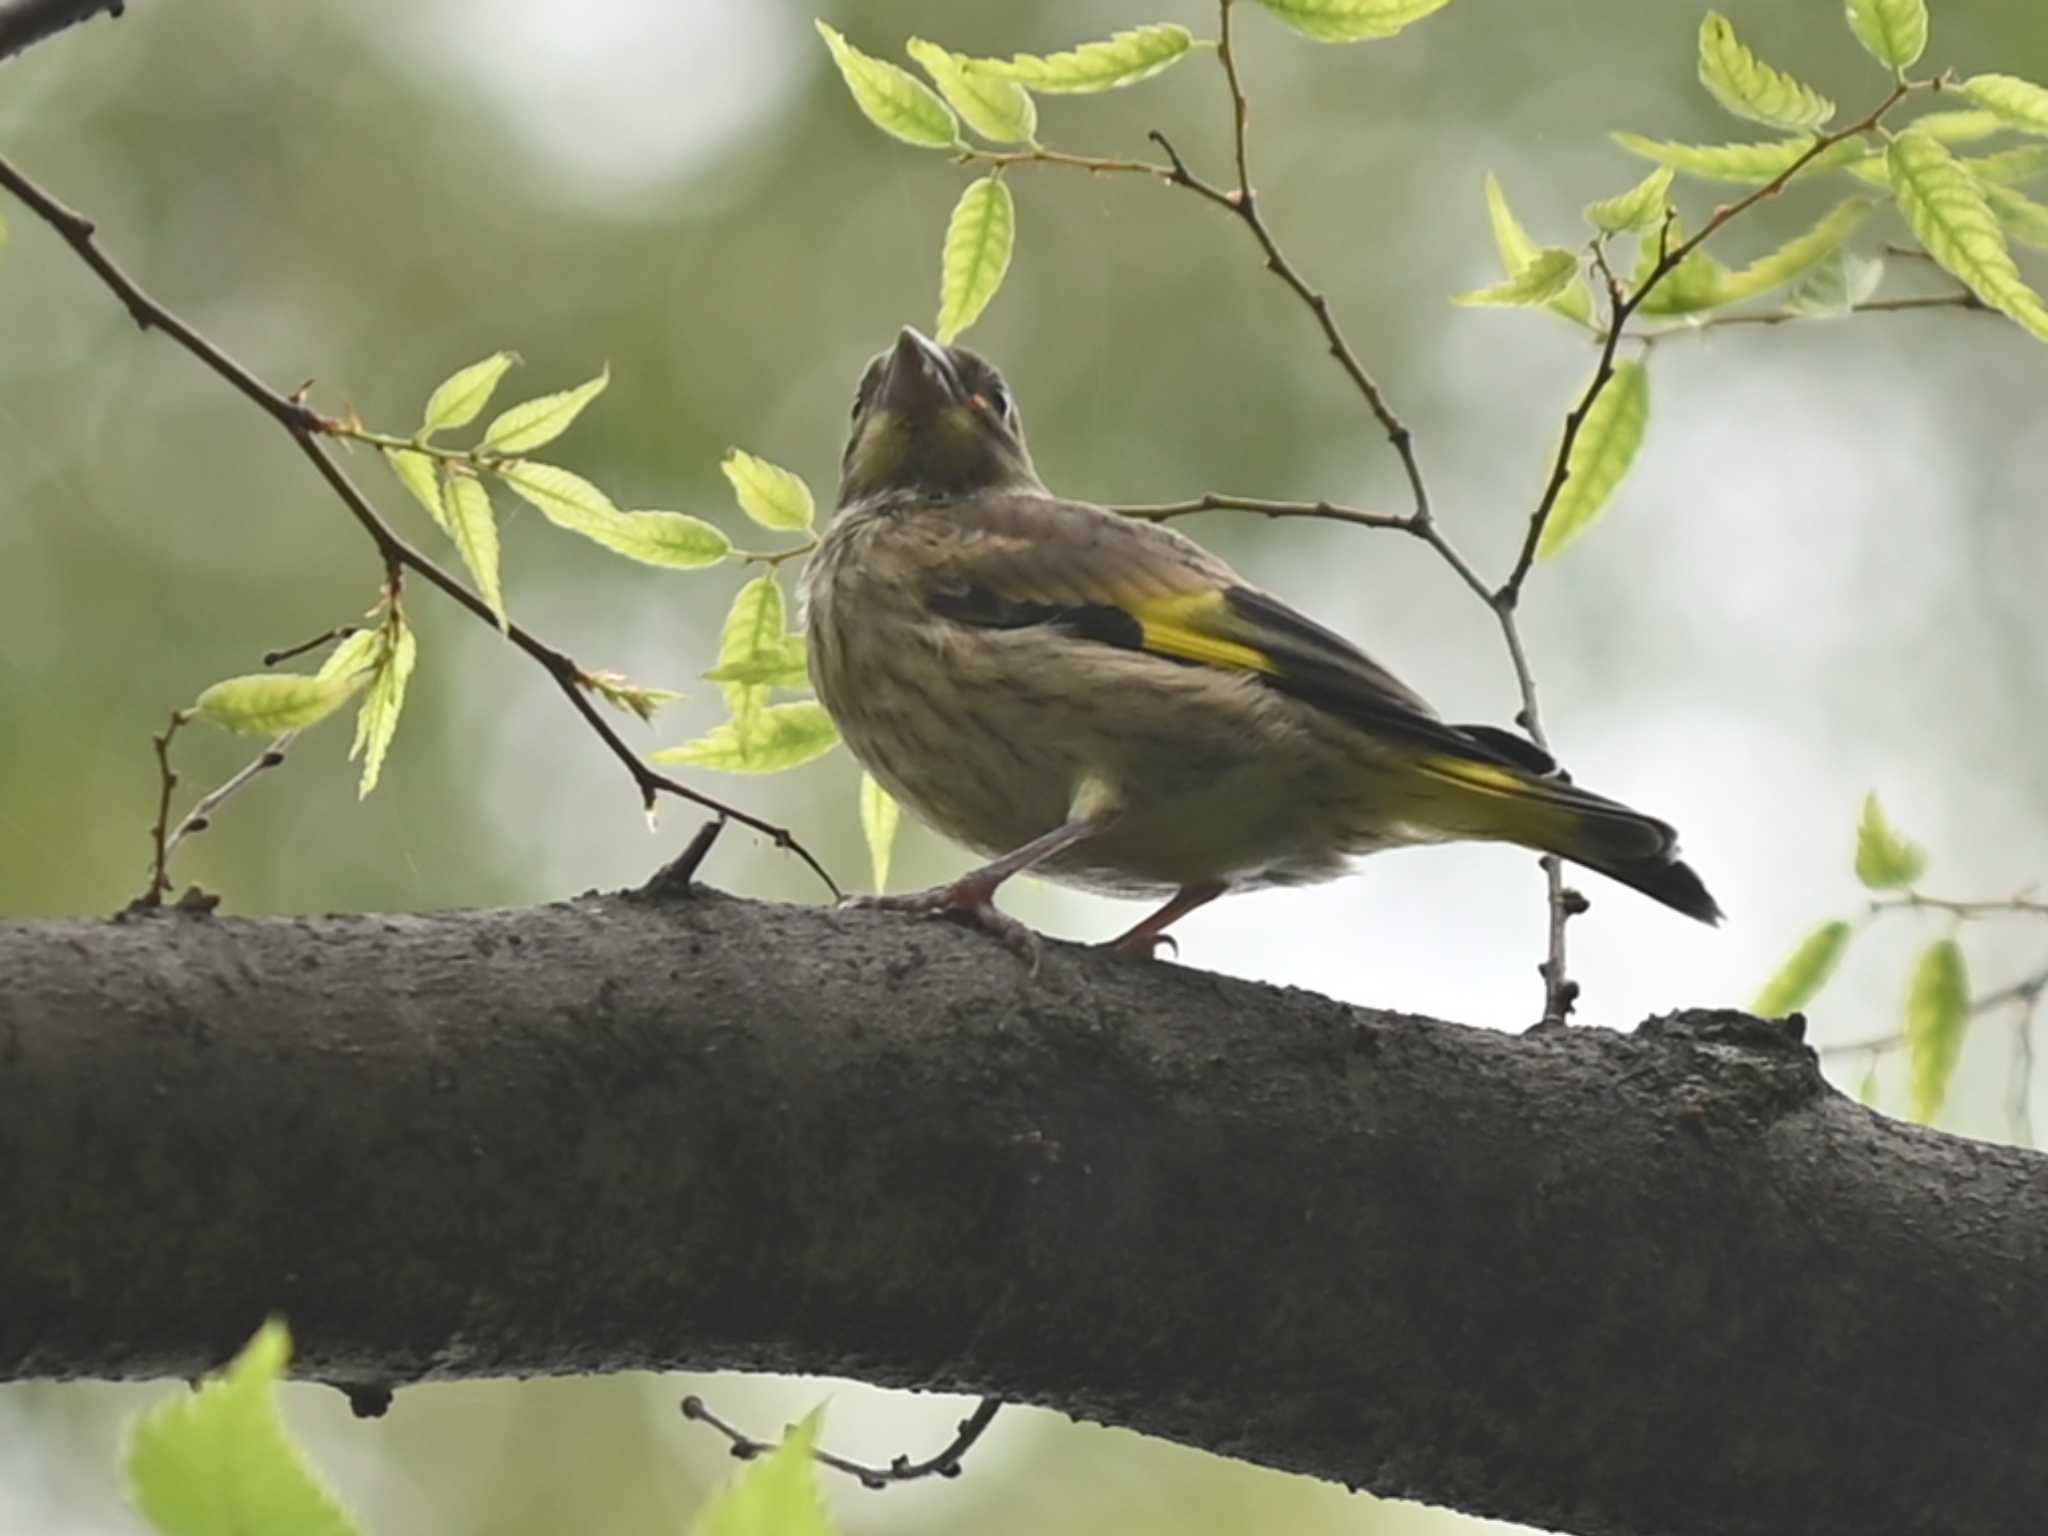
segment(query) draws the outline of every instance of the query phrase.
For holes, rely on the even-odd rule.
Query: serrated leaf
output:
[[[286,673],[267,673],[239,676],[215,684],[202,692],[191,708],[195,716],[243,735],[273,736],[313,725],[334,712],[368,681],[367,671],[349,675],[312,676]]]
[[[1173,65],[1191,49],[1194,40],[1188,29],[1176,24],[1152,24],[1116,32],[1111,38],[1047,56],[1017,54],[1008,59],[976,58],[967,61],[978,72],[1013,81],[1031,90],[1047,94],[1083,94],[1125,87],[1151,77]]]
[[[429,455],[411,450],[384,450],[385,459],[403,486],[428,513],[437,525],[446,530],[448,526],[447,514],[442,504],[437,466]]]
[[[1894,195],[1920,243],[1935,260],[1986,303],[2009,316],[2037,338],[2048,342],[2048,305],[2022,279],[2008,249],[2003,231],[1989,206],[1983,190],[1944,145],[1909,130],[1895,137],[1887,153]]]
[[[1750,1011],[1761,1017],[1776,1019],[1804,1009],[1816,996],[1837,967],[1852,935],[1852,925],[1843,920],[1824,923],[1807,936],[1771,977],[1753,1000]]]
[[[1503,282],[1453,296],[1453,303],[1470,307],[1540,307],[1550,303],[1570,287],[1579,270],[1577,253],[1563,248],[1546,248],[1540,250]]]
[[[1876,794],[1873,790],[1866,795],[1859,821],[1854,866],[1857,878],[1866,888],[1878,891],[1911,887],[1925,871],[1926,857],[1923,849],[1902,837],[1890,823]]]
[[[807,484],[793,472],[734,447],[720,466],[732,487],[742,510],[759,525],[777,531],[802,532],[811,529],[815,515],[815,503]]]
[[[1909,125],[1914,131],[1924,133],[1946,144],[1973,142],[2007,131],[2007,124],[1995,113],[1978,109],[1939,111],[1925,114],[1913,120]]]
[[[1784,304],[1788,312],[1815,320],[1844,317],[1873,295],[1881,281],[1885,265],[1881,257],[1863,255],[1838,249],[1813,268],[1789,293]]]
[[[647,565],[678,570],[702,569],[720,563],[732,553],[731,540],[721,529],[695,516],[662,509],[620,512],[606,533],[594,536],[598,542],[627,557]]]
[[[801,634],[783,634],[777,643],[764,643],[760,651],[716,666],[702,675],[706,680],[752,688],[804,689],[810,686],[806,638]]]
[[[1589,409],[1567,459],[1567,478],[1557,498],[1538,545],[1538,556],[1553,557],[1594,522],[1628,472],[1645,435],[1650,405],[1647,368],[1640,360],[1632,360],[1615,366],[1613,377]]]
[[[815,22],[857,106],[870,121],[891,136],[918,147],[951,148],[960,142],[959,126],[951,108],[927,86],[897,65],[863,53],[823,20]]]
[[[870,856],[875,892],[879,894],[886,891],[894,843],[900,826],[901,810],[897,802],[870,773],[863,772],[860,785],[860,815],[864,836]]]
[[[1662,166],[1626,192],[1588,204],[1584,215],[1597,229],[1610,234],[1656,228],[1661,223],[1669,203],[1669,193],[1676,173],[1672,167]]]
[[[1846,9],[1849,25],[1856,38],[1875,59],[1897,71],[1903,71],[1917,61],[1925,49],[1929,32],[1929,17],[1924,0],[1847,0]]]
[[[1952,938],[1935,942],[1922,954],[1909,981],[1905,1031],[1909,1057],[1909,1081],[1915,1119],[1930,1124],[1940,1112],[1963,1045],[1969,1010],[1968,979],[1961,948]]]
[[[2048,172],[2048,145],[2027,145],[1984,156],[1961,159],[1958,163],[1982,185],[2016,185],[2037,179]]]
[[[1010,265],[1015,239],[1015,214],[1012,196],[1005,182],[993,175],[978,179],[965,189],[949,220],[942,253],[942,290],[937,325],[937,341],[948,345],[974,323],[1000,287]]]
[[[2048,250],[2048,207],[2031,199],[2011,188],[1994,184],[1982,186],[1987,203],[2006,231],[2012,238],[2035,249]]]
[[[654,715],[660,708],[683,697],[680,692],[634,684],[623,675],[615,672],[602,671],[583,673],[580,679],[583,685],[620,710],[634,714],[644,722],[651,723]]]
[[[363,768],[359,786],[359,800],[374,790],[402,711],[407,685],[416,663],[417,645],[414,633],[401,616],[394,616],[385,632],[384,658],[371,680],[358,716],[357,731],[349,756],[363,755]]]
[[[995,144],[1027,144],[1036,137],[1037,109],[1029,92],[1016,81],[977,67],[976,62],[923,39],[913,38],[907,43],[907,51],[930,75],[947,102],[977,134]]]
[[[267,1322],[221,1375],[152,1408],[136,1423],[125,1458],[125,1472],[136,1506],[161,1536],[232,1536],[243,1532],[288,1533],[292,1536],[356,1536],[357,1528],[332,1494],[313,1474],[283,1423],[276,1402],[276,1386],[290,1357],[290,1338],[282,1322]]]
[[[822,705],[812,699],[764,707],[744,718],[726,722],[696,740],[652,754],[653,761],[679,763],[726,772],[767,774],[802,766],[827,752],[839,741],[838,729]]]
[[[500,575],[500,542],[488,491],[475,475],[463,469],[451,468],[443,487],[449,534],[502,631],[509,628]]]
[[[505,373],[518,360],[512,352],[500,351],[449,376],[431,392],[424,411],[421,438],[428,438],[437,432],[467,425],[481,413]]]
[[[784,595],[771,571],[743,585],[735,595],[721,629],[717,664],[713,670],[730,669],[735,673],[750,666],[786,666],[787,657],[782,645],[786,630]],[[740,719],[765,705],[767,685],[735,680],[721,682],[729,713]]]
[[[504,454],[525,453],[554,439],[566,431],[583,409],[609,386],[609,365],[599,375],[576,388],[535,398],[515,406],[498,415],[485,430],[482,447]]]
[[[1978,106],[1994,114],[2011,127],[2033,134],[2048,134],[2048,89],[2018,77],[2005,74],[1984,74],[1965,80],[1960,87],[1965,95]]]
[[[1312,39],[1325,42],[1347,42],[1388,38],[1442,8],[1449,0],[1257,0],[1260,4],[1292,29]]]
[[[1797,278],[1832,254],[1867,221],[1877,205],[1866,199],[1854,198],[1837,205],[1814,227],[1746,266],[1727,273],[1720,281],[1718,303],[1733,303],[1751,299]]]
[[[701,1510],[692,1527],[692,1536],[835,1536],[816,1482],[813,1458],[823,1410],[815,1410],[794,1427],[776,1450],[745,1468]]]
[[[319,679],[354,679],[357,673],[368,674],[380,663],[384,644],[382,626],[378,625],[354,630],[341,640],[329,654],[316,674]]]
[[[1750,144],[1694,145],[1655,140],[1626,131],[1611,134],[1616,143],[1630,152],[1698,178],[1732,185],[1762,185],[1776,180],[1813,148],[1816,141],[1812,135],[1786,140]],[[1860,136],[1828,146],[1800,169],[1794,179],[1849,163],[1864,154],[1864,142]]]
[[[1504,274],[1511,275],[1534,259],[1541,249],[1529,235],[1510,207],[1498,179],[1489,170],[1483,180],[1492,230]],[[1592,296],[1583,282],[1575,282],[1549,303],[1549,309],[1590,328],[1593,323],[1594,308]]]
[[[1802,82],[1764,63],[1736,37],[1732,24],[1719,12],[1708,12],[1699,31],[1699,79],[1727,111],[1745,119],[1787,130],[1819,129],[1835,115],[1834,103]]]
[[[544,514],[555,525],[597,540],[612,532],[614,523],[622,516],[606,494],[592,482],[563,468],[530,460],[510,460],[494,466],[494,470],[509,488]]]

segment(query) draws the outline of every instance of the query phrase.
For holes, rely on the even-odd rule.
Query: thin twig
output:
[[[820,1464],[857,1478],[864,1487],[875,1490],[932,1476],[953,1477],[960,1475],[962,1458],[974,1446],[1004,1403],[1001,1399],[990,1397],[982,1399],[970,1415],[959,1423],[955,1437],[938,1454],[914,1463],[905,1455],[898,1455],[886,1466],[861,1464],[821,1449],[813,1449],[813,1458]],[[752,1438],[713,1412],[698,1395],[693,1394],[682,1399],[681,1410],[685,1418],[706,1424],[728,1438],[732,1455],[739,1459],[750,1459],[776,1448],[774,1443]]]
[[[1872,914],[1900,910],[1922,910],[1939,912],[1960,918],[1974,918],[2007,916],[2048,917],[2048,900],[2031,899],[2024,891],[2010,897],[1979,900],[1957,900],[1928,896],[1915,891],[1906,891],[1896,896],[1873,899],[1868,906]]]
[[[1941,309],[1957,309],[1993,315],[1998,314],[1972,292],[1965,290],[1952,295],[1920,296],[1868,301],[1850,306],[1847,314],[1889,314]],[[1762,313],[1710,316],[1692,325],[1674,327],[1649,334],[1641,339],[1650,340],[1699,331],[1740,326],[1773,326],[1816,318],[1794,311],[1781,309]]]
[[[343,625],[324,632],[296,645],[265,652],[262,660],[265,667],[273,667],[284,661],[307,653],[331,642],[345,639],[357,632],[357,626]]]
[[[331,424],[301,401],[278,393],[141,289],[96,244],[94,223],[41,189],[4,159],[0,159],[0,183],[51,226],[120,300],[141,329],[163,331],[282,426],[371,539],[388,570],[413,570],[494,630],[499,622],[487,604],[441,567],[403,540],[382,518],[318,440]],[[837,898],[842,892],[815,857],[787,829],[733,807],[648,767],[601,716],[579,683],[584,671],[573,659],[515,623],[504,630],[510,640],[543,668],[631,776],[650,813],[660,792],[677,796],[753,829],[802,860]]]
[[[173,852],[189,837],[207,829],[220,806],[244,788],[262,773],[282,765],[290,748],[300,733],[295,730],[280,734],[256,757],[196,802],[169,836],[164,850],[166,857]]]
[[[1411,516],[1371,512],[1323,501],[1304,502],[1210,494],[1193,499],[1171,503],[1121,505],[1110,509],[1137,519],[1161,522],[1215,510],[1234,510],[1259,514],[1271,518],[1304,518],[1334,521],[1377,529],[1417,532]]]
[[[148,886],[139,901],[144,907],[158,907],[171,888],[168,872],[170,803],[179,779],[171,765],[169,751],[173,738],[190,716],[183,710],[173,710],[164,731],[151,737],[159,767],[160,789],[157,815],[150,832],[153,856]]]

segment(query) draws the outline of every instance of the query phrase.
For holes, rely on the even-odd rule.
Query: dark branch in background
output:
[[[162,331],[281,425],[372,540],[388,571],[413,570],[488,626],[498,628],[496,617],[485,603],[441,567],[401,538],[380,516],[319,440],[329,423],[301,400],[278,393],[142,290],[97,246],[94,224],[41,189],[4,159],[0,159],[0,187],[5,187],[52,227],[120,300],[141,329]],[[550,675],[580,715],[632,777],[645,806],[651,813],[658,794],[666,793],[694,803],[769,837],[776,847],[799,856],[837,898],[839,888],[815,857],[786,829],[716,799],[646,765],[601,714],[581,683],[585,671],[575,660],[515,623],[506,625],[506,636]]]
[[[932,1476],[957,1477],[962,1469],[962,1459],[988,1427],[1004,1403],[1001,1398],[984,1398],[957,1427],[955,1437],[941,1451],[926,1459],[914,1462],[906,1455],[899,1455],[885,1466],[859,1463],[822,1449],[813,1451],[813,1458],[822,1465],[856,1478],[864,1487],[877,1492],[895,1484],[921,1480]],[[752,1438],[708,1408],[701,1397],[692,1393],[680,1401],[681,1412],[686,1419],[705,1423],[726,1437],[735,1458],[746,1460],[775,1449],[775,1443]]]
[[[364,1396],[418,1379],[691,1367],[813,1372],[1039,1404],[1265,1464],[1557,1530],[1675,1536],[2038,1536],[2042,1468],[2048,1465],[2048,1157],[1889,1121],[1832,1091],[1791,1026],[1720,1012],[1519,1036],[1350,1007],[1315,996],[1050,944],[1035,984],[976,935],[873,916],[696,896],[586,899],[517,912],[244,920],[165,914],[0,930],[0,1378],[188,1377],[221,1361],[271,1312],[292,1321],[302,1372]]]
[[[0,0],[0,62],[68,28],[102,13],[118,18],[125,10],[125,0]]]

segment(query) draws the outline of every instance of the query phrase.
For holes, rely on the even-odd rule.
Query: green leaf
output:
[[[500,575],[500,543],[488,492],[474,474],[465,469],[451,466],[445,484],[445,501],[450,535],[501,630],[509,628]]]
[[[1811,270],[1786,297],[1785,307],[1788,312],[1815,320],[1844,317],[1872,296],[1880,284],[1884,270],[1883,259],[1837,249]]]
[[[381,664],[385,647],[384,630],[382,624],[354,630],[344,637],[327,656],[316,675],[320,680],[339,679],[362,682]]]
[[[1037,127],[1036,106],[1030,94],[1017,82],[977,67],[974,61],[919,38],[911,38],[906,51],[928,72],[951,107],[983,138],[997,144],[1021,144],[1033,141]]]
[[[1867,221],[1877,205],[1867,199],[1854,197],[1836,206],[1814,227],[1746,266],[1727,273],[1721,281],[1719,303],[1732,303],[1750,299],[1797,278],[1830,256]]]
[[[918,147],[951,148],[960,142],[958,122],[945,102],[914,76],[894,64],[863,53],[821,19],[815,23],[858,107],[871,122],[893,137]]]
[[[743,585],[735,596],[722,627],[716,671],[725,670],[732,674],[730,680],[720,679],[730,714],[738,718],[758,709],[766,700],[767,684],[743,681],[739,673],[748,667],[766,671],[788,668],[784,594],[771,571]]]
[[[735,492],[740,508],[759,525],[777,531],[801,532],[811,529],[815,514],[814,500],[806,483],[794,473],[734,447],[720,466]]]
[[[1745,119],[1785,130],[1811,130],[1820,128],[1834,116],[1835,104],[1808,86],[1760,61],[1736,36],[1726,16],[1710,11],[1702,22],[1699,35],[1699,79],[1727,111]]]
[[[402,710],[407,686],[416,663],[417,647],[416,637],[401,615],[394,614],[382,633],[382,660],[371,680],[358,716],[357,731],[349,756],[363,755],[363,769],[359,785],[359,798],[366,798],[375,788]]]
[[[383,450],[386,460],[401,483],[429,514],[437,525],[446,530],[448,526],[447,514],[442,503],[435,461],[427,454],[411,450]]]
[[[1762,185],[1777,179],[1812,149],[1817,139],[1810,135],[1780,141],[1715,145],[1692,145],[1655,140],[1629,132],[1615,132],[1611,137],[1624,149],[1688,175],[1725,184]],[[1814,172],[1842,166],[1864,154],[1864,141],[1858,136],[1829,146],[1799,170],[1794,180]]]
[[[1489,171],[1483,180],[1491,225],[1504,274],[1511,276],[1535,258],[1541,249],[1528,234],[1508,204],[1498,179]],[[1552,310],[1589,328],[1593,323],[1594,309],[1592,295],[1581,281],[1571,285],[1548,305]]]
[[[2023,282],[2009,252],[2001,226],[1991,212],[1983,190],[1944,145],[1908,130],[1894,138],[1887,155],[1895,196],[1917,238],[1932,257],[1986,303],[2011,317],[2037,338],[2048,342],[2048,304]]]
[[[1944,143],[1953,144],[1978,141],[2006,131],[2007,125],[1997,114],[1983,110],[1954,110],[1931,112],[1915,119],[1909,125],[1913,131],[1924,133]]]
[[[732,552],[731,540],[721,529],[695,516],[664,510],[620,511],[604,529],[588,534],[602,545],[645,565],[678,570],[702,569],[723,562]]]
[[[1585,216],[1596,228],[1608,234],[1653,229],[1660,224],[1669,205],[1669,194],[1676,171],[1664,165],[1624,193],[1586,205]]]
[[[1000,287],[1010,265],[1015,239],[1015,214],[1012,194],[1000,178],[992,175],[977,179],[965,189],[950,218],[942,253],[942,289],[937,325],[937,341],[948,345],[973,324]]]
[[[601,542],[622,516],[606,494],[590,481],[560,467],[524,459],[509,460],[493,467],[505,484],[557,526]]]
[[[125,1457],[125,1471],[137,1508],[161,1536],[240,1536],[244,1533],[274,1533],[279,1536],[354,1536],[358,1529],[332,1494],[313,1474],[285,1428],[276,1403],[276,1386],[290,1357],[290,1339],[284,1324],[274,1320],[264,1325],[222,1374],[153,1407],[137,1422]]]
[[[654,761],[678,763],[736,773],[776,773],[810,762],[831,749],[839,741],[838,729],[822,705],[812,699],[765,707],[745,717],[726,722],[696,740],[651,754]]]
[[[702,1509],[692,1527],[692,1536],[834,1536],[834,1530],[817,1487],[812,1460],[823,1410],[815,1410],[793,1429],[777,1449],[744,1469]]]
[[[2015,76],[2003,74],[1985,74],[1963,81],[1961,88],[1965,95],[1978,106],[1994,114],[2009,126],[2028,133],[2048,135],[2048,89]]]
[[[1442,8],[1449,0],[1257,0],[1264,7],[1292,29],[1312,39],[1327,42],[1346,42],[1387,38]]]
[[[1926,865],[1926,857],[1923,849],[1902,837],[1888,821],[1877,795],[1874,790],[1866,795],[1859,822],[1854,868],[1857,878],[1866,888],[1878,891],[1910,887],[1923,875]]]
[[[608,364],[600,375],[575,388],[526,401],[498,415],[485,430],[482,446],[503,454],[524,453],[553,440],[567,430],[584,408],[607,387],[609,380]]]
[[[684,696],[679,692],[634,684],[622,674],[606,671],[582,673],[578,681],[614,707],[633,714],[649,724],[659,708]]]
[[[1783,1017],[1806,1008],[1834,972],[1852,936],[1852,925],[1843,920],[1824,923],[1807,936],[1762,988],[1751,1005],[1750,1012],[1765,1018]]]
[[[1924,0],[1846,0],[1847,20],[1856,38],[1873,57],[1896,71],[1906,70],[1921,57],[1928,39],[1929,19]]]
[[[1111,38],[1048,56],[1017,54],[1007,60],[977,58],[967,61],[975,71],[1016,82],[1030,90],[1046,94],[1091,93],[1128,86],[1151,77],[1173,65],[1191,49],[1194,40],[1187,28],[1176,24],[1151,24],[1115,33]]]
[[[860,818],[871,861],[875,891],[879,894],[886,891],[894,843],[899,829],[901,816],[900,806],[870,773],[863,772],[860,787]]]
[[[1909,1055],[1909,1080],[1915,1119],[1930,1124],[1940,1112],[1962,1047],[1969,1010],[1968,981],[1963,955],[1955,939],[1943,939],[1933,944],[1921,955],[1908,985],[1905,1032]]]
[[[1588,411],[1567,459],[1567,478],[1555,502],[1538,546],[1538,556],[1554,556],[1593,523],[1629,470],[1645,434],[1650,404],[1647,368],[1640,360],[1618,364],[1610,381]]]
[[[706,680],[752,688],[775,688],[798,690],[810,687],[807,646],[804,634],[782,634],[777,644],[764,640],[759,651],[719,665],[702,674]]]
[[[311,726],[334,712],[368,681],[368,673],[360,671],[352,675],[312,676],[284,673],[263,673],[230,678],[203,690],[191,710],[196,716],[235,732],[255,736],[273,736]]]
[[[1540,250],[1502,283],[1453,296],[1453,303],[1470,307],[1539,307],[1547,305],[1569,289],[1579,270],[1577,253],[1564,248],[1546,248]]]
[[[465,426],[475,419],[485,407],[506,371],[519,359],[511,351],[500,351],[451,375],[434,389],[426,404],[420,437],[424,440],[439,431]]]
[[[1959,162],[1981,185],[2015,185],[2037,179],[2048,171],[2048,145],[2027,145],[1984,156],[1963,159]]]
[[[2036,249],[2048,250],[2048,207],[2011,188],[1997,185],[1986,185],[1982,188],[1988,205],[2011,238]]]

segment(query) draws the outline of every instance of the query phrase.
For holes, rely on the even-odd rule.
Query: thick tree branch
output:
[[[694,896],[588,899],[520,912],[254,921],[176,915],[0,929],[0,1377],[185,1376],[223,1358],[265,1312],[292,1319],[307,1373],[365,1388],[435,1377],[697,1366],[813,1371],[1038,1402],[1264,1463],[1579,1533],[2035,1532],[2048,1430],[2048,1158],[1886,1121],[1829,1090],[1792,1030],[1727,1013],[1519,1037],[1371,1011],[1170,966],[1054,948],[1034,981],[998,947],[944,925]]]

